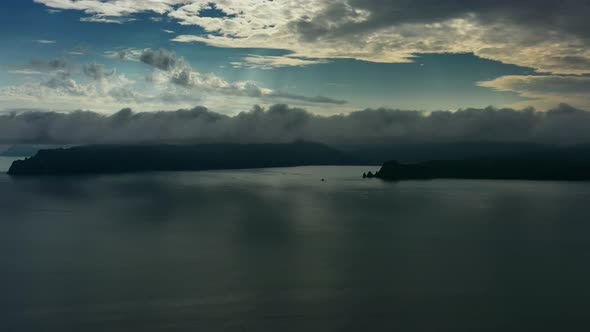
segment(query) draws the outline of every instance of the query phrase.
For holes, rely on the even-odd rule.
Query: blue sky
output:
[[[139,111],[179,109],[202,105],[219,112],[232,114],[249,109],[255,104],[266,105],[285,103],[322,114],[346,113],[355,110],[380,107],[430,111],[489,106],[534,107],[548,109],[562,102],[583,108],[589,106],[590,78],[590,52],[587,46],[590,33],[578,25],[547,17],[554,25],[542,26],[523,12],[540,9],[571,16],[571,21],[578,24],[576,11],[584,11],[587,7],[566,1],[556,9],[554,3],[523,1],[513,8],[503,0],[493,7],[476,0],[467,9],[456,1],[385,1],[307,0],[299,4],[248,0],[236,4],[231,1],[212,2],[181,0],[146,1],[4,0],[0,6],[0,32],[2,43],[0,55],[0,109],[40,109],[63,110],[87,109],[109,113],[127,106]],[[439,5],[439,15],[427,15],[421,10]],[[408,13],[404,16],[380,15],[380,10]],[[161,61],[172,61],[173,65],[163,67]]]

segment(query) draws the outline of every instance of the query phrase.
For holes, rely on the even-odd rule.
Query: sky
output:
[[[295,1],[265,0],[217,1],[181,0],[3,0],[0,6],[0,111],[31,110],[71,111],[84,109],[110,115],[127,106],[136,111],[172,110],[203,106],[222,114],[234,115],[258,105],[288,104],[321,115],[345,114],[368,108],[385,108],[426,111],[451,110],[488,106],[522,108],[531,106],[543,112],[564,103],[583,109],[590,109],[590,1],[505,0],[309,0]]]

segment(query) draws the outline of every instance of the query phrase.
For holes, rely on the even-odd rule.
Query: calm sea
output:
[[[9,169],[11,165],[14,160],[23,159],[25,159],[24,158],[0,156],[0,174],[3,173],[5,173]]]
[[[75,177],[12,178],[0,174],[0,331],[270,331],[583,331],[590,323],[590,183],[495,181],[413,181],[394,183],[360,179],[363,171],[376,170],[370,167],[305,167],[284,169]]]

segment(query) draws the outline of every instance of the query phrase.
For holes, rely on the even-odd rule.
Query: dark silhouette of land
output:
[[[385,161],[392,160],[397,160],[403,163],[415,163],[436,160],[456,160],[490,158],[498,158],[515,157],[525,155],[536,154],[544,152],[551,152],[555,150],[556,146],[530,143],[508,142],[501,143],[491,142],[458,142],[456,143],[404,143],[382,144],[344,144],[334,145],[335,148],[364,161],[368,165],[382,165]]]
[[[561,147],[525,144],[466,143],[450,144],[412,144],[345,146],[332,147],[321,144],[301,141],[289,144],[220,144],[174,145],[157,144],[151,145],[97,145],[41,150],[32,157],[13,163],[8,173],[12,175],[54,175],[120,173],[156,171],[187,171],[329,165],[379,165],[384,160],[392,160],[384,163],[377,173],[370,172],[363,174],[363,178],[378,178],[386,180],[425,179],[447,178],[452,179],[512,179],[535,180],[590,180],[590,146]],[[429,155],[433,157],[425,161]]]
[[[394,161],[385,162],[379,171],[374,174],[370,172],[363,177],[371,178],[373,177],[388,180],[437,179],[483,179],[506,180],[553,180],[576,181],[590,181],[590,146],[578,146],[578,147],[558,148],[547,149],[536,153],[530,153],[517,156],[492,158],[486,158],[455,160],[439,160],[415,163],[405,163]]]
[[[7,173],[13,175],[59,175],[138,172],[155,171],[182,171],[282,167],[318,165],[362,165],[361,161],[340,151],[322,144],[303,142],[289,144],[213,144],[191,145],[101,145],[41,150],[33,157],[14,162]]]

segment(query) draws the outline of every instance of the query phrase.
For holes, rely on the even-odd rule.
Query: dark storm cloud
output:
[[[271,97],[282,98],[307,102],[314,103],[326,103],[331,104],[342,105],[347,104],[348,101],[335,99],[323,96],[319,96],[311,97],[298,95],[287,93],[275,91],[268,94],[267,96]]]
[[[547,112],[539,112],[532,109],[519,110],[490,108],[461,110],[456,112],[440,111],[427,114],[417,111],[382,109],[369,109],[349,114],[325,117],[312,114],[302,109],[279,104],[264,110],[257,106],[251,110],[232,117],[212,112],[203,107],[170,112],[134,113],[128,108],[109,116],[91,112],[79,111],[67,114],[63,113],[31,111],[19,113],[0,114],[0,144],[28,143],[51,144],[170,142],[204,143],[209,142],[289,142],[299,139],[328,143],[391,143],[492,142],[523,142],[569,144],[590,143],[590,113],[564,105]]]
[[[164,71],[169,71],[173,69],[177,66],[177,62],[176,58],[174,54],[164,49],[157,50],[152,50],[148,49],[143,52],[140,56],[140,61],[144,63],[152,66]]]
[[[296,22],[291,26],[306,40],[315,40],[322,37],[351,36],[381,28],[396,26],[408,23],[431,23],[444,21],[450,19],[471,16],[485,24],[503,24],[526,26],[537,29],[537,33],[555,30],[584,38],[590,38],[590,22],[586,19],[590,10],[590,2],[573,0],[556,1],[552,0],[498,0],[494,1],[484,0],[401,0],[397,1],[383,0],[351,0],[347,2],[335,1],[325,8],[321,14],[309,19],[303,19]],[[368,20],[355,20],[360,14],[359,10],[369,12]]]
[[[99,64],[95,62],[90,62],[92,63],[84,64],[82,67],[84,74],[94,79],[95,80],[100,80],[114,76],[115,72],[114,70],[107,70],[105,66],[103,64]]]

